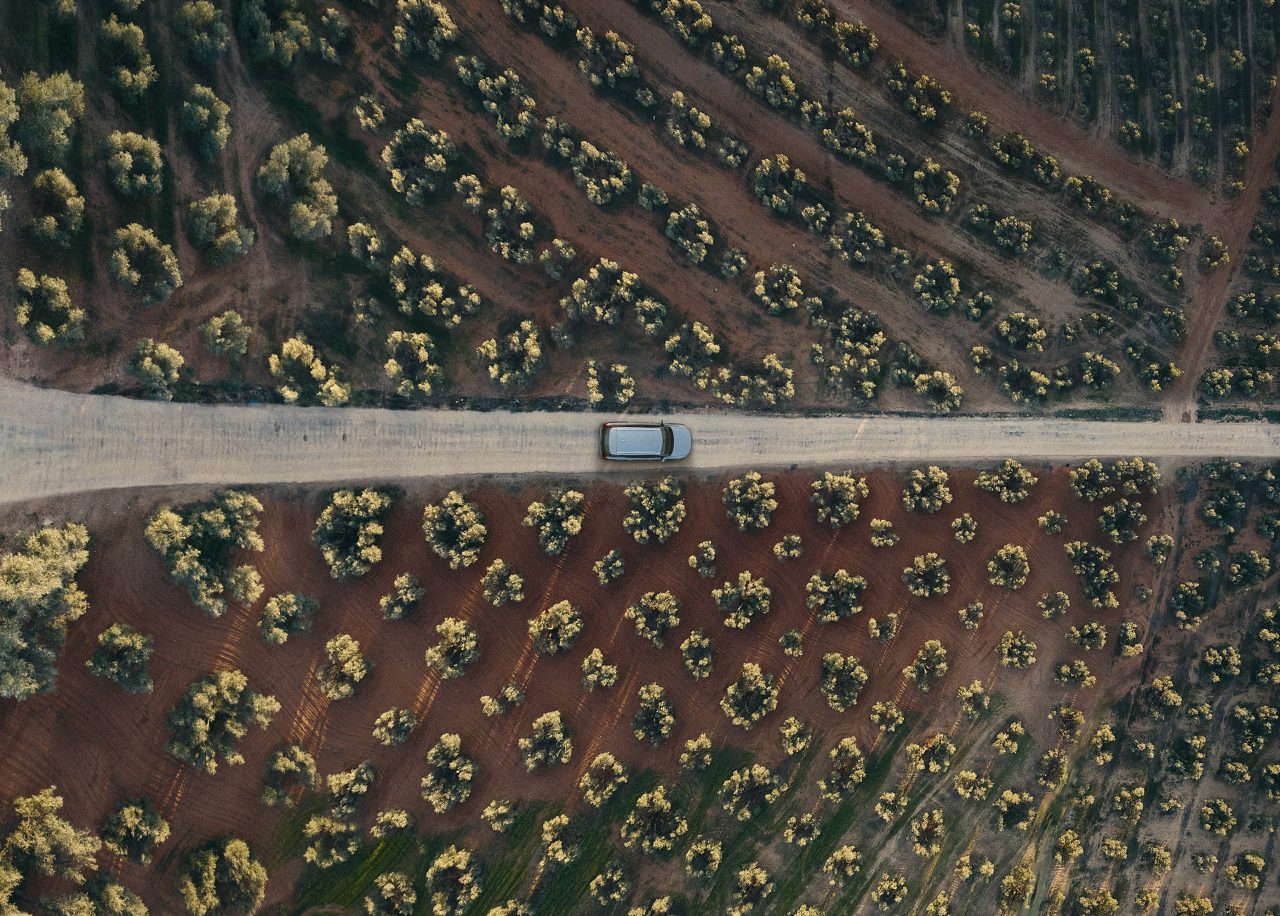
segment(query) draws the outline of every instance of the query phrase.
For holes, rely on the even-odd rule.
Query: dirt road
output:
[[[491,475],[554,475],[635,474],[646,466],[601,461],[596,438],[602,416],[594,413],[296,408],[276,405],[224,406],[155,403],[110,396],[70,394],[0,380],[0,502],[8,503],[69,493],[109,489],[196,484],[313,483]],[[1224,454],[1241,458],[1280,458],[1280,426],[1253,424],[1107,422],[1034,419],[870,417],[802,418],[712,412],[667,418],[688,423],[695,433],[694,453],[679,469],[710,471],[742,467],[824,466],[985,462],[1010,456],[1039,462],[1140,455],[1156,458],[1204,459]]]

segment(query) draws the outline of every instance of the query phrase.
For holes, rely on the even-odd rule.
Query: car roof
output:
[[[656,425],[625,425],[611,426],[609,430],[609,450],[611,454],[623,456],[650,455],[661,455],[663,451],[663,432],[661,424]]]

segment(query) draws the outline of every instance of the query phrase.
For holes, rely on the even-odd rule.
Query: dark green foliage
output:
[[[317,520],[313,534],[313,541],[320,549],[334,579],[341,580],[363,576],[382,556],[380,541],[384,531],[383,522],[392,505],[392,497],[385,492],[366,488],[362,491],[340,490],[335,492]]]
[[[325,696],[332,700],[348,698],[354,695],[357,686],[369,673],[371,666],[362,653],[359,642],[348,634],[338,634],[329,640],[324,646],[324,660],[315,673]]]
[[[730,481],[723,493],[723,501],[726,506],[728,518],[742,531],[767,527],[778,504],[775,495],[775,486],[772,481],[764,480],[758,472],[750,471],[741,477]]]
[[[170,245],[163,243],[153,231],[136,222],[116,230],[112,238],[113,246],[109,254],[108,264],[112,278],[127,290],[139,296],[142,305],[149,306],[164,302],[183,284],[183,277],[176,257]]]
[[[127,624],[115,623],[99,635],[98,644],[86,665],[91,674],[114,682],[129,693],[150,693],[153,686],[149,664],[152,651],[152,638],[131,628]]]
[[[478,659],[480,654],[477,632],[465,620],[447,616],[435,628],[440,640],[426,651],[425,660],[428,665],[438,670],[443,678],[450,679],[463,676],[467,667]]]
[[[567,763],[572,755],[572,742],[559,711],[555,709],[540,716],[532,722],[530,734],[518,740],[526,768],[531,771],[539,767]]]
[[[855,477],[851,471],[838,474],[826,472],[811,484],[811,501],[816,505],[818,520],[836,529],[852,523],[859,517],[861,501],[867,497],[869,491],[864,477]]]
[[[299,0],[244,0],[240,8],[239,33],[247,48],[249,58],[256,63],[270,63],[281,69],[288,69],[302,53],[310,50],[313,45],[313,37]]]
[[[756,663],[746,662],[743,666],[738,678],[727,686],[721,701],[721,708],[732,723],[748,731],[761,719],[777,707],[778,689],[773,675],[765,672]]]
[[[633,536],[638,543],[645,544],[653,540],[661,544],[678,532],[686,514],[685,503],[681,497],[683,492],[681,484],[673,478],[668,477],[652,482],[642,481],[629,485],[625,491],[631,508],[623,521],[623,528]]]
[[[109,83],[125,101],[131,104],[137,104],[159,76],[147,46],[145,33],[137,24],[122,22],[114,12],[110,18],[102,22],[99,29],[101,40],[103,62],[107,65]]]
[[[194,850],[187,856],[178,879],[178,890],[189,912],[197,916],[209,916],[213,914],[255,911],[262,902],[268,877],[267,871],[243,840],[232,836],[214,841]]]
[[[421,793],[423,798],[429,802],[436,813],[442,813],[466,800],[471,794],[473,781],[478,768],[474,760],[464,752],[460,737],[455,734],[443,734],[427,753],[426,758],[429,768],[427,774],[421,779]]]
[[[641,687],[638,694],[639,702],[638,708],[633,718],[633,732],[638,740],[646,740],[656,746],[670,736],[676,722],[674,706],[661,686],[655,683]]]
[[[918,597],[929,598],[947,594],[950,589],[951,580],[945,558],[933,552],[915,557],[912,566],[903,569],[902,580],[912,594]]]
[[[26,268],[20,268],[17,274],[15,285],[17,296],[14,312],[16,323],[26,330],[27,336],[37,344],[66,345],[84,338],[85,310],[73,305],[66,282],[60,278],[46,275],[38,275]]]
[[[680,624],[680,602],[671,592],[664,591],[659,593],[648,592],[626,609],[624,616],[633,622],[638,635],[651,641],[655,647],[661,648],[666,633]]]
[[[423,528],[428,544],[439,557],[448,561],[450,568],[455,570],[473,564],[487,539],[488,532],[483,515],[477,505],[467,501],[459,491],[452,491],[438,503],[428,505],[424,510]]]
[[[1082,590],[1094,607],[1117,607],[1118,602],[1110,587],[1119,582],[1119,575],[1112,564],[1110,550],[1082,541],[1073,541],[1064,546],[1075,572],[1080,579]]]
[[[147,396],[154,399],[168,401],[173,399],[176,386],[180,383],[185,359],[176,349],[165,343],[148,338],[144,338],[137,341],[130,352],[125,369],[138,380]]]
[[[403,196],[412,206],[424,207],[433,196],[445,186],[453,163],[457,157],[457,150],[448,133],[431,127],[415,117],[394,134],[381,153],[381,159],[389,174],[392,188]]]
[[[85,112],[84,87],[65,72],[55,73],[44,79],[29,71],[20,80],[16,91],[17,101],[21,114],[17,124],[16,137],[28,151],[49,160],[61,161],[71,148],[72,136]]]
[[[379,606],[386,620],[399,620],[408,617],[413,611],[426,592],[415,576],[406,572],[398,575],[394,581],[393,592],[380,598]]]
[[[148,518],[145,534],[148,542],[165,561],[175,582],[186,588],[193,602],[210,616],[217,617],[226,612],[226,594],[239,603],[250,604],[261,594],[261,586],[252,567],[230,568],[236,552],[243,550],[262,552],[264,545],[257,531],[262,505],[254,496],[228,489],[217,494],[209,501],[162,508]]]
[[[1024,500],[1038,480],[1034,475],[1019,462],[1013,459],[1007,459],[993,470],[981,472],[975,480],[976,487],[999,496],[1003,503],[1018,503]]]
[[[584,508],[585,498],[581,491],[565,488],[557,488],[551,492],[546,502],[536,501],[529,505],[523,524],[528,527],[537,527],[540,544],[549,556],[557,556],[564,550],[570,539],[580,532],[585,516]]]
[[[188,227],[192,243],[201,250],[209,263],[216,265],[225,264],[237,255],[242,254],[255,242],[256,235],[252,229],[239,223],[238,208],[234,196],[227,194],[215,194],[191,203],[188,214]]]
[[[273,147],[266,162],[258,171],[258,183],[265,194],[288,211],[290,233],[301,241],[315,241],[332,234],[332,222],[338,211],[338,201],[331,185],[322,174],[328,163],[328,156],[324,146],[313,144],[308,134],[304,133]]]
[[[376,773],[376,769],[371,761],[366,760],[350,769],[329,775],[325,781],[329,796],[328,812],[336,818],[348,818],[354,816],[360,804],[371,789]]]
[[[359,847],[359,832],[355,824],[325,815],[318,815],[310,818],[304,826],[303,835],[308,844],[303,854],[304,861],[322,870],[334,867],[351,859],[356,853]]]
[[[913,470],[903,491],[901,504],[909,511],[915,512],[936,513],[953,500],[952,494],[948,485],[948,474],[934,465],[924,469]]]
[[[816,619],[822,623],[833,623],[862,612],[862,596],[868,584],[864,577],[850,575],[842,568],[831,574],[815,573],[806,584],[806,606],[815,612]]]
[[[459,34],[446,6],[437,0],[397,0],[398,19],[393,31],[393,40],[396,51],[404,57],[414,60],[440,61],[448,45],[457,39]]]
[[[307,790],[314,790],[319,782],[319,776],[313,756],[297,742],[276,749],[268,759],[264,786],[260,796],[264,804],[271,806],[292,807],[296,796]]]
[[[52,689],[56,676],[56,663],[66,639],[67,626],[87,612],[89,602],[74,580],[88,559],[89,533],[82,525],[69,524],[60,528],[45,527],[20,542],[17,549],[0,557],[0,698],[23,700]]]
[[[185,763],[211,774],[216,772],[220,758],[230,765],[242,764],[243,760],[236,747],[252,725],[265,729],[281,707],[274,697],[256,693],[250,686],[247,677],[237,670],[217,672],[193,682],[182,699],[168,714],[167,719],[170,735],[166,750]]]
[[[318,602],[314,597],[297,593],[284,593],[273,596],[266,601],[262,615],[259,621],[259,628],[265,641],[272,645],[283,645],[291,635],[308,631],[318,606]]]
[[[856,705],[861,692],[868,680],[868,674],[858,658],[832,652],[824,655],[821,664],[821,689],[830,707],[837,712],[844,712]]]
[[[34,177],[32,198],[33,216],[26,228],[33,238],[66,249],[70,247],[83,228],[86,203],[78,188],[62,169],[52,168],[39,173]]]
[[[191,87],[182,106],[180,123],[182,131],[190,136],[201,156],[208,161],[214,161],[225,147],[230,137],[231,131],[228,121],[230,106],[219,98],[213,90],[206,86],[196,84]]]
[[[712,590],[712,596],[717,608],[723,613],[725,626],[737,629],[743,629],[756,617],[769,613],[771,606],[771,591],[763,579],[754,577],[749,570],[738,574],[737,581],[725,581],[721,587]]]
[[[584,621],[580,612],[568,601],[564,600],[550,606],[537,616],[529,621],[529,633],[533,637],[535,651],[546,654],[557,654],[570,648],[574,645],[584,626]]]
[[[170,837],[170,826],[147,798],[142,797],[120,802],[107,817],[101,832],[105,847],[111,853],[144,865],[151,864],[153,851]]]
[[[27,880],[34,877],[62,878],[78,884],[84,880],[84,874],[96,867],[94,858],[101,845],[99,839],[90,831],[78,829],[59,815],[64,799],[57,794],[57,786],[50,786],[33,795],[17,797],[12,800],[13,814],[7,818],[0,862],[0,903],[9,912],[16,914],[23,912],[12,902],[12,897],[22,891]]]
[[[186,0],[178,10],[174,19],[174,26],[192,59],[203,67],[212,68],[229,47],[231,33],[222,19],[222,11],[210,0]]]

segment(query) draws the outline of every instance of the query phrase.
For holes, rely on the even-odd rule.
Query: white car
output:
[[[623,422],[607,422],[602,425],[600,444],[601,457],[610,460],[651,461],[672,461],[684,459],[691,453],[692,437],[689,428],[682,424]]]

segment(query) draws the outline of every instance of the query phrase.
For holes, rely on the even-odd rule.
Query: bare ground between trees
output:
[[[1096,617],[1112,628],[1121,616],[1145,622],[1149,607],[1127,600],[1122,611],[1091,612],[1083,599],[1060,542],[1099,535],[1090,511],[1070,495],[1065,472],[1036,470],[1042,480],[1025,503],[1011,507],[973,488],[971,471],[951,475],[955,501],[937,515],[909,515],[900,508],[900,477],[875,471],[859,521],[837,533],[817,523],[806,495],[811,474],[778,476],[778,509],[766,530],[741,534],[725,519],[718,482],[687,487],[688,519],[667,545],[637,546],[620,527],[626,507],[620,486],[587,486],[586,524],[561,557],[548,560],[521,521],[526,504],[546,491],[485,486],[467,493],[485,512],[491,536],[477,565],[455,573],[425,548],[420,528],[421,506],[439,491],[412,491],[399,501],[386,529],[383,560],[363,579],[335,584],[309,538],[321,493],[277,488],[264,502],[265,553],[243,557],[261,568],[267,595],[294,590],[318,596],[320,607],[313,630],[272,648],[257,634],[257,611],[235,607],[219,620],[206,619],[174,585],[141,535],[145,517],[161,501],[152,493],[47,503],[7,515],[14,526],[81,508],[94,540],[82,579],[92,608],[71,630],[54,693],[0,709],[0,729],[12,739],[0,765],[0,785],[17,795],[57,782],[72,822],[95,827],[119,798],[149,793],[175,828],[152,870],[111,862],[156,911],[177,910],[174,883],[179,851],[225,831],[243,835],[266,860],[274,855],[286,817],[258,801],[267,755],[285,741],[298,740],[312,751],[323,774],[373,759],[379,774],[357,820],[365,826],[379,808],[406,807],[428,832],[468,827],[489,799],[507,797],[565,803],[576,797],[575,780],[597,751],[610,750],[630,767],[672,776],[683,741],[702,732],[774,763],[781,755],[775,728],[789,714],[815,725],[826,743],[853,733],[865,748],[877,742],[866,712],[875,700],[892,698],[928,727],[941,705],[905,684],[899,673],[926,638],[942,639],[952,668],[938,689],[948,694],[977,677],[1005,698],[1007,713],[1021,716],[1040,745],[1054,743],[1043,708],[1054,695],[1088,706],[1125,691],[1139,662],[1089,658],[1100,685],[1087,696],[1052,682],[1049,663],[1074,652],[1063,636],[1068,623]],[[267,732],[255,731],[242,743],[246,764],[199,774],[165,753],[165,715],[192,680],[216,668],[243,669],[256,689],[277,696],[283,706]],[[83,667],[98,633],[117,620],[155,636],[155,693],[132,698],[89,676]],[[457,731],[481,767],[471,800],[443,817],[432,815],[418,795],[425,751],[443,731]],[[730,725],[717,702],[743,661],[756,661],[782,685],[778,709],[749,733]],[[339,631],[356,636],[374,669],[352,699],[329,702],[320,697],[313,675],[324,641]],[[863,614],[837,624],[817,624],[804,606],[804,583],[814,571],[842,568],[869,579]],[[515,743],[533,718],[550,709],[562,710],[573,732],[571,764],[526,775]],[[708,592],[744,568],[764,578],[773,591],[772,612],[741,632],[725,628]],[[422,661],[444,616],[466,617],[479,632],[481,657],[460,680],[442,681]],[[526,619],[562,598],[574,602],[587,619],[574,649],[554,658],[535,655],[526,634]],[[856,709],[842,715],[829,710],[818,687],[820,658],[828,650],[859,656],[871,677]],[[621,611],[644,591],[666,589],[681,598],[682,620],[660,651],[636,635]],[[651,681],[665,685],[677,711],[676,732],[658,749],[636,740],[630,731],[638,687]],[[909,597],[899,577],[913,555],[935,549],[950,560],[951,593],[929,600]],[[986,582],[985,559],[1004,542],[1026,545],[1032,573],[1024,589],[1011,593]],[[482,599],[479,579],[486,564],[500,556],[526,577],[524,602],[493,609]],[[413,571],[429,591],[416,615],[402,622],[383,622],[376,602],[402,571]],[[998,668],[992,652],[1004,629],[1023,629],[1040,647],[1041,664],[1021,674]],[[381,749],[369,735],[375,716],[392,705],[413,707],[421,724],[405,746]],[[683,669],[678,644],[696,626],[715,640],[713,675],[698,683]],[[577,685],[579,661],[594,646],[621,667],[617,687],[587,695]],[[481,715],[479,696],[519,682],[528,697],[522,706],[495,720]],[[1115,552],[1125,591],[1155,575],[1133,545]],[[612,587],[600,588],[589,566],[615,546],[623,552],[628,572]],[[719,553],[716,579],[701,580],[684,560],[704,538],[713,538]],[[1044,621],[1034,603],[1043,592],[1061,589],[1073,596],[1067,621]],[[872,517],[891,518],[904,538],[894,549],[871,548],[867,525]],[[900,635],[886,647],[869,639],[865,621],[892,611],[900,614]],[[267,904],[287,902],[300,869],[296,862],[273,869]],[[961,546],[951,537],[950,520],[967,510],[979,521],[977,540]],[[804,556],[781,564],[770,549],[787,532],[803,536]],[[805,632],[805,656],[786,659],[776,640],[790,626]],[[955,610],[976,598],[987,604],[977,632],[963,631]],[[1052,507],[1073,519],[1064,535],[1049,537],[1035,519]],[[1163,502],[1155,500],[1143,536],[1164,522]],[[653,865],[652,879],[661,884],[672,865]],[[936,727],[955,729],[949,711]]]

